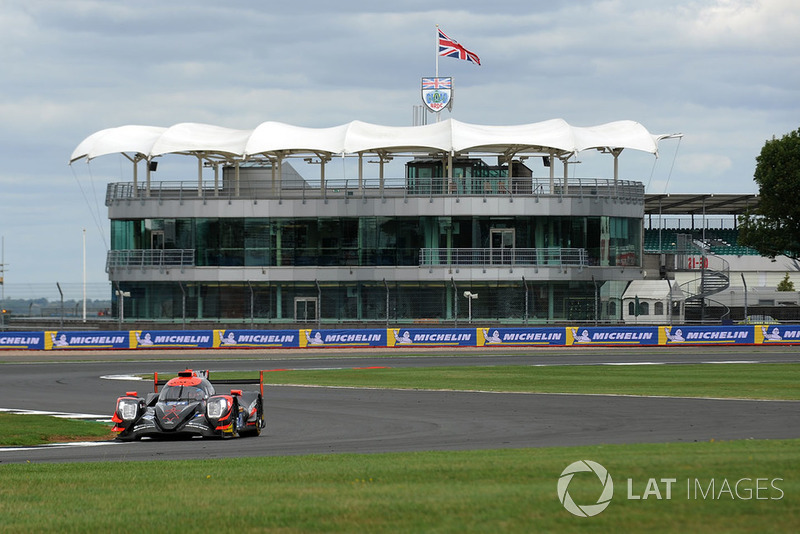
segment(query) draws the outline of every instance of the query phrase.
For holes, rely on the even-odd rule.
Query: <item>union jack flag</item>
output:
[[[480,58],[474,53],[465,48],[456,41],[450,38],[439,29],[437,28],[438,32],[439,52],[439,56],[451,57],[469,61],[480,65]]]
[[[446,77],[448,78],[422,78],[422,90],[447,89],[451,89],[452,85],[452,78]]]

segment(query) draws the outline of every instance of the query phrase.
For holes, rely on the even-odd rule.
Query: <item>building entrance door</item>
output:
[[[315,322],[318,318],[318,306],[317,297],[294,297],[294,320],[297,322]]]
[[[515,244],[515,229],[503,228],[492,228],[490,231],[490,255],[492,264],[509,265],[513,263],[513,256]]]
[[[165,238],[163,230],[155,230],[151,232],[151,249],[156,250],[163,250],[165,245]]]

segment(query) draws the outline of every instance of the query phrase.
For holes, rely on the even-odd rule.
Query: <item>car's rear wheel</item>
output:
[[[259,436],[263,427],[265,426],[263,408],[263,401],[261,396],[259,395],[257,402],[257,412],[256,417],[255,426],[247,426],[247,429],[242,431],[241,434],[243,436]]]
[[[231,410],[231,426],[231,437],[239,437],[239,418],[240,418],[238,401],[235,398]]]

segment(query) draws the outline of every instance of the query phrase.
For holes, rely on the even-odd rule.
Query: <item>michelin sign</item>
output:
[[[705,327],[701,326],[679,326],[675,327],[659,327],[659,344],[664,345],[686,344],[697,345],[719,345],[742,344],[755,344],[755,330],[762,327],[743,326]]]
[[[423,346],[427,347],[462,346],[476,346],[477,333],[475,329],[442,329],[412,328],[403,328],[401,329],[389,329],[386,331],[387,335],[387,346],[391,347],[402,346]]]
[[[619,345],[623,346],[640,345],[658,345],[658,334],[655,327],[626,327],[568,327],[566,330],[566,345]]]

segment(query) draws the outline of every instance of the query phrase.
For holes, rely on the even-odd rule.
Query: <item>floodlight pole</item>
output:
[[[60,300],[61,304],[60,311],[60,326],[62,326],[63,328],[64,318],[64,297],[63,292],[61,289],[59,282],[56,282],[57,287],[60,294]]]
[[[86,314],[86,230],[84,227],[82,230],[83,258],[83,297],[82,320],[85,324],[87,319]]]
[[[4,304],[5,306],[4,275],[5,264],[4,255],[4,235],[0,239],[0,331],[5,330],[5,313]]]
[[[478,294],[472,293],[470,291],[466,291],[462,294],[468,299],[468,320],[471,325],[472,322],[472,300],[478,298]]]
[[[748,311],[748,300],[747,295],[748,291],[747,286],[744,275],[744,273],[741,273],[741,276],[744,288],[744,320],[747,321]]]

